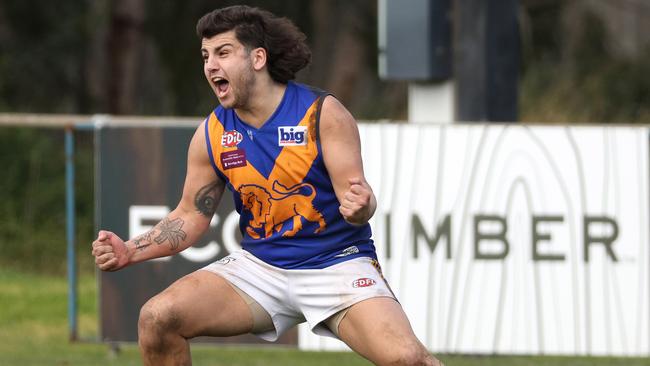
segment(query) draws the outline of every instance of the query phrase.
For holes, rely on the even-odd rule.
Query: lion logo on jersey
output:
[[[309,222],[318,223],[319,227],[313,233],[318,233],[324,231],[326,227],[326,223],[322,215],[312,204],[316,191],[312,184],[302,183],[287,187],[275,180],[272,186],[272,193],[263,187],[253,184],[242,184],[237,190],[240,195],[243,207],[252,214],[253,218],[249,221],[246,231],[252,239],[260,239],[262,235],[259,230],[263,229],[264,238],[269,238],[274,232],[280,232],[287,221],[292,220],[294,226],[282,233],[282,237],[293,237],[303,228],[302,218]]]

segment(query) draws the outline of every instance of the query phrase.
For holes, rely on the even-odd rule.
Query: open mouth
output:
[[[229,86],[229,81],[226,79],[220,77],[216,77],[212,79],[212,80],[216,87],[217,92],[219,97],[221,97],[225,95],[228,90]]]

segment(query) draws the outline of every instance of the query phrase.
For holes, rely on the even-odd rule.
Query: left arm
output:
[[[376,199],[372,190],[364,176],[359,133],[355,119],[343,105],[333,97],[327,96],[322,106],[320,124],[320,138],[324,162],[332,181],[335,193],[340,204],[339,211],[347,222],[358,225],[367,223],[374,213],[376,208]]]

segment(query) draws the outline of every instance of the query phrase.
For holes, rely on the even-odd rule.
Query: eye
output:
[[[202,59],[204,63],[207,63],[208,59],[208,55],[205,53],[204,52],[201,56]]]

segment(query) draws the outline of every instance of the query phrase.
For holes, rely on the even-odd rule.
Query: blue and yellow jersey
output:
[[[323,160],[318,136],[320,109],[327,93],[293,82],[289,82],[282,100],[274,114],[258,129],[239,119],[234,110],[217,107],[207,119],[205,125],[208,150],[213,167],[232,192],[236,209],[240,215],[240,229],[243,235],[242,247],[260,259],[272,265],[287,269],[323,268],[339,262],[362,256],[376,258],[369,225],[356,226],[348,224],[339,213],[339,204]]]

